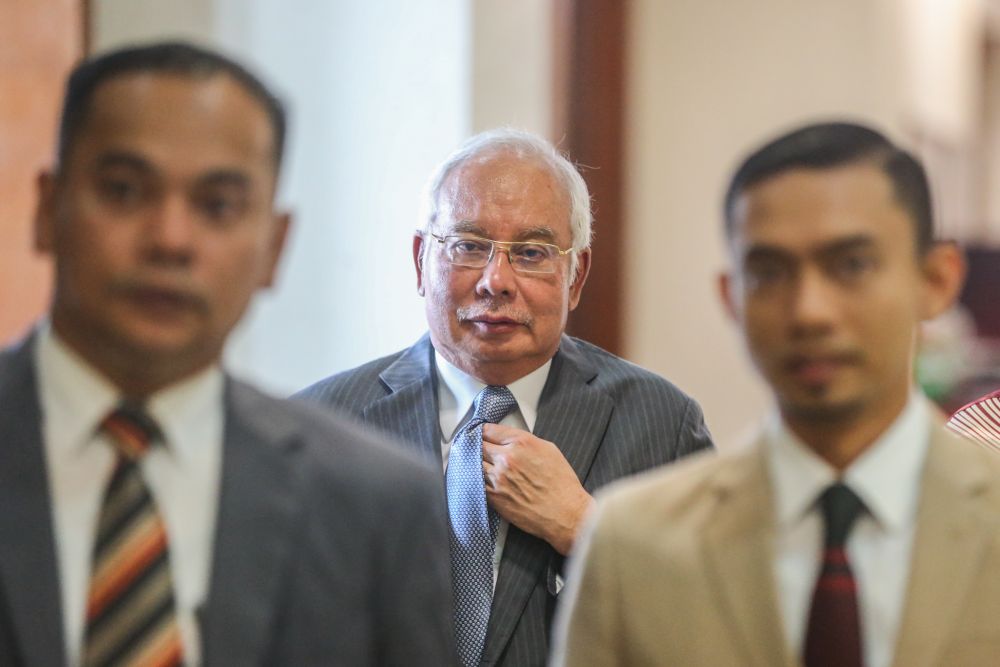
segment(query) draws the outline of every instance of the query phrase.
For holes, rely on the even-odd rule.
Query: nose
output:
[[[804,270],[798,277],[790,306],[792,327],[795,333],[801,335],[812,335],[824,333],[832,329],[835,324],[838,308],[837,288],[817,270]]]
[[[481,276],[476,286],[477,295],[490,297],[505,296],[512,296],[516,291],[516,278],[506,249],[495,246],[493,255],[487,265],[483,268]]]
[[[185,198],[180,196],[166,196],[155,210],[150,213],[144,240],[148,256],[152,259],[163,263],[184,264],[189,263],[193,255],[197,222]]]

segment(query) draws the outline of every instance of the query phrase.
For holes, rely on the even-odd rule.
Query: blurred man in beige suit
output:
[[[717,458],[701,457],[615,488],[604,497],[574,560],[557,627],[556,665],[830,665],[867,667],[995,664],[1000,648],[1000,457],[948,434],[938,413],[914,387],[912,364],[918,325],[950,306],[962,281],[965,266],[955,246],[933,242],[927,182],[920,164],[876,132],[857,125],[830,123],[803,128],[773,141],[749,157],[735,174],[726,201],[726,227],[732,267],[720,281],[724,304],[741,329],[753,361],[773,391],[777,409],[753,445]]]

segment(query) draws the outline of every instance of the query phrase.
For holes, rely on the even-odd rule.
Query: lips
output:
[[[154,284],[131,283],[120,287],[119,293],[131,304],[144,312],[157,317],[170,317],[179,315],[192,311],[200,311],[205,309],[204,299],[191,290],[170,286]]]
[[[512,332],[523,326],[520,322],[507,318],[482,317],[466,320],[483,333],[494,334],[502,334]]]
[[[847,368],[855,366],[860,362],[858,355],[844,352],[844,353],[803,354],[791,356],[785,363],[785,369],[796,380],[807,385],[824,385],[832,381],[837,374]]]
[[[506,325],[520,325],[520,322],[511,318],[501,317],[487,317],[480,317],[471,319],[472,322],[488,325],[493,325],[497,326]]]

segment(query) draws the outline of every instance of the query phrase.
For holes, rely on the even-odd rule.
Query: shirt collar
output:
[[[91,441],[102,420],[121,402],[121,395],[113,384],[60,339],[46,321],[40,328],[35,350],[39,381],[39,389],[46,430],[52,436],[49,440],[64,449],[56,454],[70,455]],[[185,435],[200,431],[202,425],[209,422],[206,417],[212,410],[221,411],[223,403],[224,375],[216,364],[158,392],[149,398],[145,407],[159,425],[169,450],[186,460],[199,441]],[[48,415],[58,415],[58,419],[51,419]]]
[[[779,525],[790,526],[801,520],[813,506],[824,489],[840,477],[861,499],[876,522],[888,531],[900,529],[915,515],[919,482],[930,438],[930,409],[924,396],[914,389],[902,412],[886,431],[840,475],[787,428],[775,412],[765,427],[769,470],[774,483]]]
[[[439,380],[439,386],[447,390],[450,396],[444,397],[455,402],[456,413],[460,418],[456,428],[465,421],[465,416],[470,412],[475,398],[486,384],[461,370],[444,359],[442,355],[435,353],[434,358]],[[546,382],[552,364],[551,359],[527,375],[507,385],[517,402],[520,413],[529,431],[533,430],[537,414],[540,397]],[[444,434],[450,439],[454,434]]]

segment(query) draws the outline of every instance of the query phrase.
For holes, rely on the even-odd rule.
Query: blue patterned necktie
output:
[[[452,577],[454,589],[456,642],[461,663],[464,667],[478,666],[484,646],[493,592],[493,556],[499,517],[486,505],[482,463],[482,424],[497,423],[517,407],[516,399],[505,386],[487,386],[476,396],[473,415],[454,438],[449,454],[446,481],[450,528],[450,546]]]

